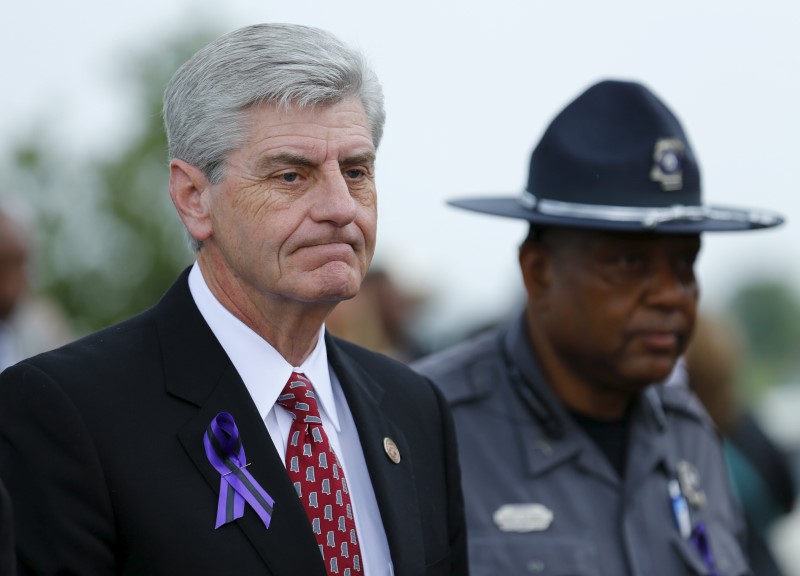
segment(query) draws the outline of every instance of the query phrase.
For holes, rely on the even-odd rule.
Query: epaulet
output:
[[[714,425],[702,404],[695,394],[686,385],[670,385],[658,384],[653,387],[660,399],[664,410],[666,413],[695,420],[702,426],[709,426],[713,431]]]
[[[496,344],[497,336],[493,333],[487,333],[417,361],[411,364],[412,369],[431,379],[442,392],[449,403],[453,405],[474,401],[486,397],[491,393],[498,378],[502,378],[502,364],[498,358]]]

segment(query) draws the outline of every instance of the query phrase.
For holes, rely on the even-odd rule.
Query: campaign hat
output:
[[[570,103],[552,120],[531,155],[527,188],[515,196],[491,196],[449,200],[448,204],[472,211],[527,220],[534,225],[635,232],[686,233],[747,230],[777,226],[783,222],[781,215],[765,210],[705,205],[702,201],[700,168],[692,147],[677,117],[654,93],[638,82],[605,80],[591,86]]]

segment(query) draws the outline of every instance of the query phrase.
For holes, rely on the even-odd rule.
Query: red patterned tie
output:
[[[316,397],[311,383],[304,375],[294,372],[276,402],[288,411],[294,419],[287,444],[286,461],[287,470],[308,515],[329,575],[354,576],[362,574],[361,556],[347,484],[344,473],[322,426]]]

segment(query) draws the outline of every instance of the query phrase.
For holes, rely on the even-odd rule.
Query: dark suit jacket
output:
[[[13,542],[12,519],[11,503],[8,494],[2,481],[0,481],[0,576],[12,576],[16,573],[15,568]]]
[[[157,305],[145,313],[55,351],[35,357],[5,371],[0,378],[0,470],[15,505],[17,553],[21,574],[229,575],[324,576],[325,571],[307,516],[244,384],[192,301],[185,272]],[[466,574],[466,542],[462,497],[452,421],[444,400],[429,382],[396,362],[335,338],[327,339],[329,361],[340,379],[357,427],[389,543],[396,576]],[[220,477],[206,458],[202,436],[211,419],[222,410],[235,416],[253,476],[276,501],[268,530],[250,507],[237,522],[214,529]],[[401,462],[394,465],[382,448],[385,436],[394,440],[400,450]]]

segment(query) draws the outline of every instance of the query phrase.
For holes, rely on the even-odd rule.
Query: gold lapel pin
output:
[[[384,450],[391,461],[395,464],[399,464],[401,459],[400,453],[396,444],[391,438],[385,437],[383,441]]]

